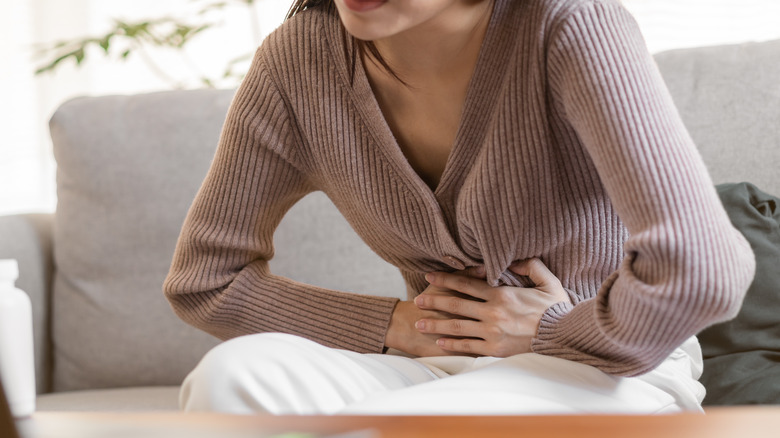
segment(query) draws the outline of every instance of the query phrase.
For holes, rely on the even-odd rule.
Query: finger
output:
[[[484,266],[480,265],[481,266],[477,266],[469,267],[457,273],[463,275],[465,275],[474,278],[482,279],[486,279],[486,271]]]
[[[439,338],[436,342],[441,349],[466,355],[485,356],[490,356],[489,344],[485,341],[480,339],[467,338],[463,339],[448,338]]]
[[[482,328],[482,323],[476,321],[461,319],[451,319],[447,320],[431,319],[421,319],[415,322],[415,327],[420,333],[425,333],[454,336],[459,337],[470,337],[481,338],[484,336],[480,336],[484,330]]]
[[[444,312],[454,315],[475,319],[481,319],[483,312],[481,307],[485,305],[481,302],[450,295],[421,294],[414,299],[415,304],[421,309],[428,310],[432,310]]]
[[[448,289],[485,300],[489,297],[486,289],[490,288],[484,280],[467,276],[441,272],[432,272],[425,275],[425,279],[432,285],[439,287]]]
[[[520,275],[528,276],[537,287],[552,286],[559,284],[559,280],[546,266],[539,258],[532,258],[513,263],[509,268],[513,272]]]

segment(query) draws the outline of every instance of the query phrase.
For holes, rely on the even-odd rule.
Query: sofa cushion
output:
[[[702,155],[715,183],[737,182],[748,180],[770,193],[780,194],[780,174],[776,166],[780,161],[780,48],[780,40],[767,42],[673,50],[655,55],[655,59],[686,125]]]
[[[116,389],[87,390],[46,394],[38,397],[36,401],[36,411],[41,412],[56,412],[79,411],[99,412],[166,411],[175,411],[179,409],[178,404],[179,386],[165,386],[163,387],[143,387]]]
[[[189,327],[176,319],[161,292],[161,285],[167,273],[182,221],[209,165],[231,96],[230,92],[202,91],[75,99],[62,105],[51,119],[50,126],[57,163],[57,187],[58,203],[54,223],[54,254],[56,270],[53,288],[52,336],[54,351],[54,391],[138,385],[179,384],[184,374],[216,340]]]
[[[162,293],[162,283],[167,274],[184,217],[210,165],[231,97],[232,91],[200,90],[155,93],[147,95],[82,98],[65,103],[52,118],[51,130],[58,167],[58,207],[55,215],[54,232],[56,273],[53,294],[54,391],[152,385],[177,385],[217,340],[182,322],[174,315]],[[406,291],[399,271],[379,258],[358,237],[324,194],[314,193],[304,198],[286,215],[274,237],[276,252],[271,264],[272,272],[323,287],[401,297]]]
[[[723,184],[716,188],[734,226],[741,231],[751,245],[756,257],[756,273],[740,311],[735,319],[709,327],[699,334],[705,365],[701,381],[707,389],[704,405],[780,404],[780,268],[780,198],[764,193],[751,183]]]

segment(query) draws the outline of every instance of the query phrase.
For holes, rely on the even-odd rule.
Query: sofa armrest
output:
[[[49,323],[51,288],[54,267],[52,249],[52,232],[53,214],[20,214],[16,215],[0,216],[0,259],[16,259],[19,264],[20,275],[16,285],[28,294],[32,302],[34,331],[36,379],[37,393],[49,392],[51,369],[51,347]]]

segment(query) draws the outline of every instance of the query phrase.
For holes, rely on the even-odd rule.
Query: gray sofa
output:
[[[66,102],[52,118],[50,126],[58,168],[58,207],[54,215],[34,214],[0,217],[0,258],[18,258],[21,272],[18,285],[31,296],[34,306],[38,410],[176,410],[177,386],[202,355],[219,341],[177,320],[160,292],[183,218],[209,165],[232,91],[205,90],[166,92],[132,96],[85,97]],[[751,181],[769,193],[780,194],[780,81],[780,41],[674,51],[655,56],[683,117],[708,166],[715,182]],[[305,282],[338,289],[400,297],[406,290],[398,273],[364,246],[324,195],[319,193],[308,196],[291,210],[275,236],[277,252],[271,266],[275,272]]]

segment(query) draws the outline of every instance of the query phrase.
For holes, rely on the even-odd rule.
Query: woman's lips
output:
[[[387,0],[343,0],[344,4],[351,10],[357,12],[364,12],[372,10],[377,8],[383,5]]]

